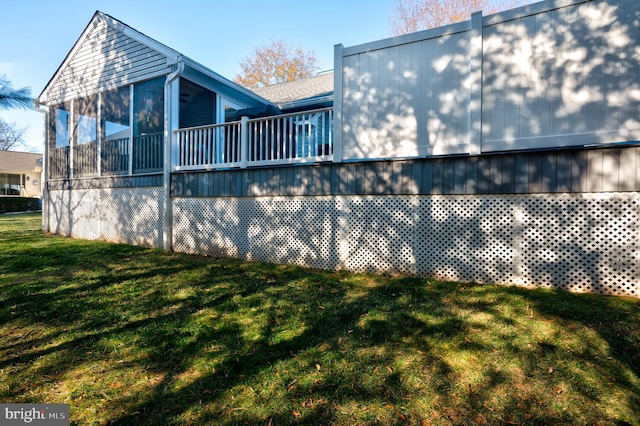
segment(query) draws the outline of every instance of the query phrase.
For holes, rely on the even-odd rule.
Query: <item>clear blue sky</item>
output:
[[[38,96],[83,31],[96,10],[106,13],[232,80],[238,71],[238,61],[248,55],[254,46],[274,38],[283,39],[306,50],[315,51],[322,70],[333,68],[333,45],[340,43],[347,47],[388,37],[390,33],[388,19],[392,9],[393,0],[280,0],[274,1],[246,0],[242,1],[196,0],[92,0],[1,0],[0,5],[2,20],[0,27],[0,75],[5,74],[16,88],[30,86],[34,97]],[[0,117],[28,129],[25,141],[31,151],[42,152],[42,115],[33,111],[1,111]]]

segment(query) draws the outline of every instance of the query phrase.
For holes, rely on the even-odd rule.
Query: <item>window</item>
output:
[[[101,151],[101,168],[103,173],[108,174],[118,174],[127,173],[129,169],[129,146],[131,129],[130,126],[130,85],[122,88],[104,92],[101,97],[101,132],[103,137]]]
[[[76,143],[79,145],[90,143],[97,143],[97,101],[96,97],[91,97],[87,98],[82,98],[75,102],[77,114],[75,114],[76,118]]]
[[[55,131],[55,148],[65,147],[69,147],[71,137],[70,128],[70,107],[66,104],[54,108],[54,117],[55,121],[54,125]]]
[[[157,78],[134,85],[134,109],[133,132],[134,136],[133,145],[133,173],[160,171],[163,167],[164,117],[164,78]]]
[[[97,95],[84,98],[80,98],[74,101],[73,107],[74,127],[73,138],[74,142],[73,155],[73,176],[92,176],[97,174]]]
[[[215,93],[185,79],[180,78],[179,101],[179,128],[186,128],[215,124],[215,111],[216,97]]]
[[[20,196],[21,192],[21,175],[13,174],[0,174],[0,195]]]
[[[136,84],[134,87],[134,136],[153,135],[151,134],[163,133],[164,129],[164,77],[151,80]]]

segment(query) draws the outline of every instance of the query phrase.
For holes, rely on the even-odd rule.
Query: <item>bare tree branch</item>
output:
[[[298,80],[311,76],[319,69],[318,62],[314,52],[307,52],[300,48],[292,48],[285,40],[274,40],[254,48],[253,53],[240,61],[241,72],[235,77],[234,81],[248,88],[258,88],[280,83]]]
[[[10,150],[18,148],[24,148],[24,136],[26,129],[21,129],[16,127],[15,123],[8,123],[0,118],[0,151],[6,150]]]
[[[539,0],[396,0],[389,20],[392,35],[396,36],[413,32],[442,26],[470,19],[471,14],[480,10],[487,15]]]

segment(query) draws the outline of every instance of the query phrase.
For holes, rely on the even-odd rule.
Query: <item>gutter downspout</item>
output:
[[[43,164],[40,181],[41,187],[42,221],[42,230],[45,234],[50,232],[49,209],[48,177],[49,163],[49,148],[48,131],[49,113],[48,109],[42,108],[40,103],[36,100],[34,102],[36,111],[43,113],[43,141],[44,145],[43,156]]]
[[[173,106],[174,102],[174,92],[171,88],[173,81],[180,77],[184,70],[184,65],[181,55],[177,60],[177,70],[171,74],[167,75],[164,87],[165,98],[164,113],[164,125],[165,129],[164,142],[164,165],[163,178],[164,200],[163,240],[164,249],[171,252],[173,244],[173,218],[170,177],[173,165],[172,158],[173,134],[173,128],[175,117],[178,112],[174,110]]]

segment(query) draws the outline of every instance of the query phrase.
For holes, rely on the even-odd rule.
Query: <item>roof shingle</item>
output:
[[[333,95],[334,85],[334,73],[333,71],[300,80],[283,83],[252,90],[258,95],[279,106],[295,102],[308,100]]]
[[[39,171],[40,168],[35,161],[42,158],[42,154],[0,150],[0,171],[14,171],[18,172],[35,171]]]

